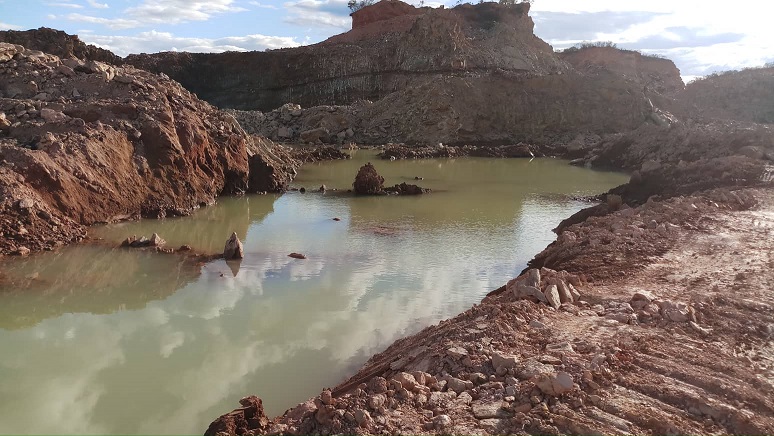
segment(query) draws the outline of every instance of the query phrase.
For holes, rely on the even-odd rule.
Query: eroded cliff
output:
[[[218,195],[253,191],[282,190],[292,175],[291,165],[271,151],[265,140],[255,144],[232,117],[201,101],[168,77],[147,72],[129,66],[117,67],[102,62],[60,58],[16,45],[0,43],[0,171],[0,253],[24,254],[79,240],[85,235],[85,225],[137,216],[157,217],[186,214],[199,206],[212,203]]]

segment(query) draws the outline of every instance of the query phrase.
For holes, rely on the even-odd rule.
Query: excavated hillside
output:
[[[224,107],[266,111],[291,102],[305,108],[326,105],[323,111],[336,112],[336,120],[321,122],[320,110],[304,111],[289,118],[256,115],[246,128],[276,140],[302,140],[303,131],[324,128],[323,142],[347,139],[368,143],[400,142],[419,143],[504,143],[524,141],[543,143],[568,140],[580,133],[606,133],[636,128],[655,112],[651,102],[662,93],[682,88],[678,69],[668,60],[652,60],[616,50],[606,54],[607,63],[623,67],[592,71],[586,66],[575,67],[533,34],[533,24],[527,3],[508,6],[490,3],[460,5],[452,9],[415,8],[399,1],[383,1],[353,13],[353,30],[312,46],[266,52],[211,54],[169,53],[129,56],[126,61],[148,70],[165,72],[211,103]],[[248,114],[239,121],[251,119]]]
[[[686,118],[703,119],[727,119],[757,123],[774,124],[774,67],[763,67],[712,75],[689,83],[684,90],[676,95],[676,104],[672,110],[679,116]]]
[[[276,191],[284,189],[294,173],[290,159],[267,140],[255,140],[246,134],[232,117],[201,101],[168,77],[143,71],[130,66],[117,67],[101,62],[59,57],[12,44],[0,43],[0,232],[0,253],[24,255],[83,239],[86,225],[140,216],[157,217],[188,214],[194,209],[213,202],[217,196],[252,191]]]
[[[569,67],[552,55],[550,46],[532,35],[533,23],[528,14],[529,6],[525,4],[506,8],[492,3],[460,6],[451,10],[426,8],[418,9],[399,1],[384,1],[354,13],[352,31],[319,44],[297,48],[260,52],[211,54],[167,53],[128,56],[126,62],[150,71],[164,72],[204,99],[220,107],[244,109],[271,110],[291,101],[306,107],[324,104],[348,104],[360,99],[377,100],[393,92],[449,74],[461,74],[501,70],[527,75],[541,75],[565,72]]]

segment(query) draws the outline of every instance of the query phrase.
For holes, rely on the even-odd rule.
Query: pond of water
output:
[[[311,192],[220,199],[218,203],[185,218],[131,222],[92,228],[90,234],[105,238],[106,246],[80,245],[23,259],[4,259],[0,270],[0,433],[62,434],[67,433],[148,433],[201,434],[213,419],[237,406],[239,398],[253,393],[263,398],[268,414],[275,415],[328,387],[334,386],[395,339],[462,312],[524,269],[526,262],[556,237],[550,230],[568,216],[586,205],[572,197],[599,193],[626,181],[627,176],[568,166],[564,160],[472,159],[379,162],[372,151],[357,151],[351,160],[305,165],[294,184]],[[173,247],[188,244],[201,252],[219,252],[232,230],[237,232],[245,244],[245,258],[239,265],[219,260],[200,265],[182,261],[181,257],[113,247],[128,236],[158,233]],[[434,189],[431,194],[414,197],[355,197],[347,193],[358,167],[370,159],[389,185],[406,181]],[[307,255],[305,261],[287,257],[292,251]],[[322,183],[339,191],[314,192]]]

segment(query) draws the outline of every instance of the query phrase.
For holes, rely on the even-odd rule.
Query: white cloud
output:
[[[98,3],[97,1],[93,0],[87,0],[87,2],[91,7],[99,9],[104,9],[109,8],[109,5],[105,3]]]
[[[3,22],[0,21],[0,30],[18,30],[22,29],[22,27],[17,25],[14,25]]]
[[[216,14],[245,11],[245,9],[233,5],[233,0],[188,1],[180,0],[145,0],[141,5],[126,9],[125,13],[133,18],[141,21],[146,24],[176,24],[194,21],[206,21],[212,16]]]
[[[47,6],[54,7],[68,8],[75,9],[81,9],[84,7],[81,5],[72,3],[62,2],[49,2],[51,3],[46,3]]]
[[[294,2],[287,2],[284,5],[288,12],[288,16],[285,20],[287,23],[304,26],[321,26],[330,27],[342,30],[348,30],[351,24],[351,20],[349,16],[349,11],[346,0],[301,0]]]
[[[111,29],[118,30],[142,27],[146,27],[150,25],[174,25],[194,21],[207,21],[214,15],[224,13],[245,11],[246,9],[232,5],[234,0],[194,1],[172,0],[145,0],[138,6],[127,8],[121,14],[122,18],[111,18],[73,13],[66,16],[67,20],[103,25]],[[109,5],[99,3],[94,0],[87,0],[93,8],[107,8]]]
[[[277,6],[268,4],[264,4],[260,2],[256,1],[249,1],[248,3],[253,6],[255,6],[259,8],[276,10],[280,9]]]
[[[103,25],[111,29],[118,30],[140,27],[144,24],[138,20],[119,18],[107,18],[91,16],[77,13],[72,13],[65,16],[66,19],[72,21]]]
[[[83,41],[110,50],[120,56],[124,56],[134,53],[151,53],[170,50],[174,47],[174,51],[203,52],[247,51],[295,47],[301,45],[295,38],[271,36],[258,34],[227,37],[214,39],[177,37],[167,32],[150,31],[131,36],[83,35]]]
[[[692,0],[677,1],[659,0],[637,3],[635,7],[631,3],[608,0],[589,0],[582,2],[569,0],[535,2],[531,12],[536,18],[536,33],[558,48],[563,48],[584,40],[615,42],[619,47],[638,50],[647,53],[663,55],[673,60],[686,78],[718,71],[762,65],[768,59],[766,54],[774,52],[774,28],[770,24],[769,13],[763,13],[760,3],[749,0],[740,0],[733,4]]]

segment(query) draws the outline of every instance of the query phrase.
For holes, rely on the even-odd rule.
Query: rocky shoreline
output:
[[[240,408],[215,420],[205,434],[529,434],[602,433],[708,434],[717,433],[767,434],[774,431],[774,363],[770,360],[774,299],[766,288],[773,278],[774,202],[771,172],[763,172],[743,186],[722,187],[722,178],[714,188],[637,204],[635,198],[607,201],[608,212],[564,227],[554,242],[530,262],[530,269],[458,316],[400,340],[369,360],[352,378],[272,419],[264,415],[259,397],[246,397]]]

